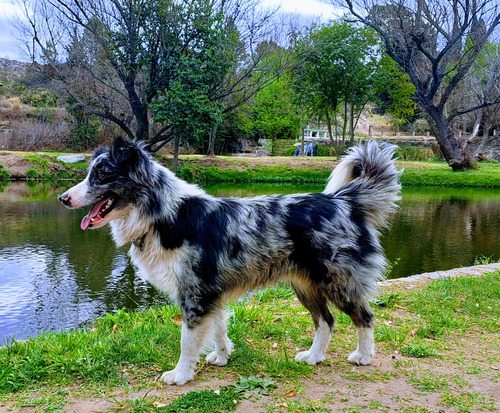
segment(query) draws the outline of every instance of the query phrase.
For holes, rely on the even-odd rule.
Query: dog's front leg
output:
[[[170,385],[182,385],[194,378],[195,369],[208,332],[212,329],[213,318],[209,316],[204,316],[198,323],[189,325],[187,321],[183,320],[181,338],[181,356],[175,368],[162,374],[161,380]]]

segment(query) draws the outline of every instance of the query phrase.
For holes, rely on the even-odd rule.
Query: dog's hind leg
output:
[[[217,366],[226,366],[229,356],[233,350],[233,344],[227,334],[227,322],[229,314],[223,308],[214,309],[214,320],[213,341],[215,348],[213,351],[206,356],[206,361]]]
[[[198,319],[196,323],[189,324],[186,320],[183,320],[181,336],[181,356],[176,366],[173,370],[163,373],[161,380],[168,384],[182,385],[194,378],[195,370],[201,351],[205,343],[208,334],[214,327],[214,313],[212,312]]]
[[[328,301],[322,292],[312,285],[308,288],[303,286],[292,284],[298,298],[301,302],[310,312],[316,328],[313,344],[309,350],[300,352],[296,355],[295,360],[299,362],[305,362],[311,365],[315,365],[325,360],[327,350],[331,337],[335,320],[328,308]]]
[[[373,313],[366,299],[362,297],[351,297],[349,300],[345,299],[334,301],[340,310],[350,316],[356,327],[358,339],[357,349],[348,357],[348,361],[354,364],[361,365],[368,365],[372,363],[373,356],[375,355],[374,335],[373,324]]]

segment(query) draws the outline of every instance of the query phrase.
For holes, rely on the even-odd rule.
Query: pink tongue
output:
[[[91,218],[96,217],[100,209],[109,199],[110,198],[106,198],[100,201],[99,201],[95,204],[93,206],[88,214],[82,219],[81,224],[81,229],[85,231],[88,227],[89,227]]]

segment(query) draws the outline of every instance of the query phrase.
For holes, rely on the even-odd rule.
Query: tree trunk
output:
[[[174,149],[173,168],[173,172],[176,173],[177,173],[178,164],[179,150],[179,140],[180,140],[178,135],[176,135],[174,139]]]
[[[209,146],[209,155],[211,156],[215,156],[215,146],[216,136],[218,128],[218,124],[214,124],[216,125],[212,128],[210,135]]]
[[[335,105],[333,116],[334,114],[334,118],[335,136],[335,144],[338,145],[338,130],[337,113],[337,108]]]
[[[330,140],[333,145],[333,136],[332,129],[331,118],[329,112],[327,108],[325,108],[325,114],[327,122],[328,131]]]
[[[472,166],[472,161],[470,155],[465,147],[461,148],[456,138],[455,138],[453,129],[447,118],[434,107],[426,108],[431,118],[429,123],[437,140],[443,155],[446,161],[454,171],[464,171],[470,169]]]
[[[303,157],[305,153],[305,127],[304,123],[303,116],[301,116],[301,130],[302,134],[301,139],[301,147],[300,156]]]
[[[344,146],[345,142],[346,130],[347,126],[348,110],[348,106],[347,99],[344,103],[344,118],[342,134],[342,143]]]
[[[350,109],[350,134],[351,144],[355,143],[354,142],[354,105],[352,102]]]
[[[489,132],[493,124],[490,122],[485,122],[483,126],[483,133],[482,138],[480,144],[476,149],[476,154],[478,154],[483,153],[485,149],[487,144],[490,140]]]

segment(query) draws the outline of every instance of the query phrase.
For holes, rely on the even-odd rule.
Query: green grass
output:
[[[404,378],[418,392],[443,394],[443,402],[450,406],[458,402],[454,392],[457,387],[467,389],[468,383],[463,375],[485,376],[495,371],[486,367],[500,362],[492,355],[478,365],[472,360],[465,361],[457,350],[450,354],[450,346],[459,337],[475,340],[477,346],[494,346],[500,332],[500,271],[480,277],[437,280],[424,289],[407,292],[386,292],[381,295],[379,304],[373,306],[377,317],[376,343],[382,358],[397,351],[403,358],[394,361],[394,370],[365,370],[352,367],[344,360],[355,345],[353,324],[348,317],[336,311],[337,324],[332,346],[336,354],[330,353],[323,369],[332,369],[351,383],[384,383],[390,387],[392,379]],[[145,311],[127,312],[122,310],[99,319],[92,330],[72,330],[60,333],[47,333],[26,341],[14,342],[0,349],[0,401],[10,401],[15,406],[31,406],[49,411],[59,411],[75,394],[108,393],[121,388],[163,387],[155,380],[162,372],[173,368],[179,356],[180,327],[176,324],[180,310],[172,306],[163,306]],[[314,335],[313,326],[307,311],[294,300],[290,287],[280,285],[275,288],[254,294],[244,302],[231,306],[233,313],[229,325],[229,334],[236,346],[228,366],[221,368],[206,365],[199,369],[196,380],[208,380],[215,375],[222,378],[239,373],[240,379],[235,385],[222,387],[219,394],[208,390],[190,393],[175,400],[172,405],[159,408],[147,397],[120,402],[120,409],[127,411],[232,411],[242,397],[260,397],[268,393],[275,397],[274,384],[300,388],[301,380],[313,380],[320,368],[296,363],[294,359],[296,351],[310,346]],[[458,366],[455,373],[447,375],[419,367],[419,362],[430,358]],[[309,401],[299,402],[295,400],[289,404],[291,411],[305,411],[312,406]],[[470,388],[470,403],[477,399],[483,406],[491,406],[490,400],[484,396],[473,396],[478,391]],[[78,382],[78,391],[73,387]]]
[[[192,159],[183,163],[178,170],[178,175],[187,181],[203,183],[220,182],[248,183],[257,182],[319,183],[325,183],[331,172],[330,168],[318,169],[295,168],[291,165],[261,166],[252,168],[239,163],[240,169],[220,169],[215,166],[205,166],[198,164],[196,159]],[[428,186],[500,188],[500,163],[489,162],[480,164],[477,169],[464,172],[453,172],[445,162],[427,162],[401,161],[397,165],[404,169],[400,182],[405,186]]]
[[[398,165],[405,169],[401,178],[402,186],[437,186],[460,187],[477,187],[500,188],[500,163],[496,162],[487,162],[479,164],[478,168],[463,172],[453,172],[449,166],[443,162],[399,162]]]
[[[158,409],[159,412],[166,413],[199,413],[230,412],[236,409],[238,402],[241,397],[234,386],[221,388],[217,393],[211,390],[205,390],[187,393],[174,401],[168,406]]]

